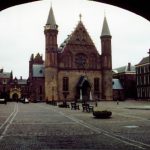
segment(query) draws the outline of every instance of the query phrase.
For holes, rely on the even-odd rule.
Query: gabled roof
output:
[[[88,32],[83,24],[81,20],[80,20],[77,25],[75,29],[71,34],[72,35],[68,35],[68,36],[62,44],[60,45],[59,50],[62,51],[68,44],[79,45],[88,45],[93,46],[96,50],[96,48]]]
[[[130,66],[130,70],[128,67],[128,64],[127,66],[123,66],[118,68],[113,69],[113,72],[116,73],[122,73],[131,72],[135,72],[135,66]]]
[[[148,57],[144,57],[137,65],[140,65],[149,63],[149,55]]]
[[[7,72],[4,72],[0,73],[0,78],[9,78],[7,79],[11,78],[11,73]]]
[[[19,79],[18,82],[18,84],[22,85],[26,85],[27,83],[27,79]]]

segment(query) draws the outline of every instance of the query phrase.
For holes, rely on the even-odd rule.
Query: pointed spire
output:
[[[103,36],[111,36],[110,32],[107,21],[106,16],[104,18],[102,30],[101,34],[101,38]]]
[[[34,58],[34,54],[31,54],[30,60],[31,62]]]
[[[48,17],[47,21],[46,26],[47,27],[50,29],[57,29],[57,25],[55,19],[53,10],[52,5],[51,3],[51,6]]]
[[[13,79],[13,71],[11,69],[10,78],[11,79]]]
[[[79,17],[81,23],[82,18],[82,14],[80,12]]]

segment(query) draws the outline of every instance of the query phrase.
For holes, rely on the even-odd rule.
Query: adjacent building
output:
[[[45,100],[45,75],[44,71],[45,72],[43,56],[38,53],[35,57],[33,53],[31,56],[29,62],[29,79],[28,77],[29,83],[29,97],[30,101],[35,102],[40,102]]]
[[[112,82],[113,86],[113,100],[118,101],[126,99],[125,98],[124,93],[124,89],[119,79],[113,79],[113,84]]]
[[[19,78],[21,79],[13,78],[13,74],[11,70],[11,72],[4,72],[4,70],[2,69],[0,69],[0,98],[4,98],[8,100],[9,101],[16,101],[23,98],[28,97],[29,97],[29,83],[27,79],[22,79],[22,77]]]
[[[9,88],[10,86],[8,93],[9,95],[8,100],[11,101],[17,101],[22,99],[30,97],[29,96],[29,81],[27,79],[23,79],[21,76],[20,79],[18,79],[15,77],[9,84]]]
[[[0,69],[0,98],[8,97],[7,98],[9,97],[9,93],[8,95],[10,88],[10,83],[11,83],[13,79],[13,75],[12,72],[4,72],[4,69]]]
[[[150,57],[144,57],[136,66],[136,75],[137,91],[137,98],[140,99],[150,100]]]
[[[136,77],[135,66],[131,65],[131,63],[128,63],[128,65],[124,66],[114,69],[113,70],[113,78],[115,79],[119,79],[124,90],[124,96],[121,97],[124,97],[126,99],[136,99],[137,96],[136,91]]]

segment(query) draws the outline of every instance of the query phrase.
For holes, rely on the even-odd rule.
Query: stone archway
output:
[[[12,96],[12,100],[14,101],[18,101],[19,97],[18,99],[19,95],[16,93],[15,92]]]
[[[18,101],[21,97],[21,89],[19,88],[14,88],[10,89],[10,99],[13,101]]]

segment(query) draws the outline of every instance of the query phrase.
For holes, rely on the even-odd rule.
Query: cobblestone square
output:
[[[117,103],[113,101],[114,102],[99,102],[97,107],[93,108],[100,110],[108,110],[112,111],[112,117],[109,119],[97,119],[93,117],[92,113],[82,112],[81,103],[80,106],[80,110],[72,110],[69,108],[61,108],[43,103],[28,103],[30,104],[16,103],[14,102],[0,105],[0,149],[7,150],[13,150],[11,149],[20,150],[47,150],[52,149],[56,150],[63,149],[70,150],[74,149],[81,150],[118,150],[123,149],[127,150],[150,149],[150,112],[149,105],[150,107],[150,102],[129,101],[121,102],[117,106]]]

